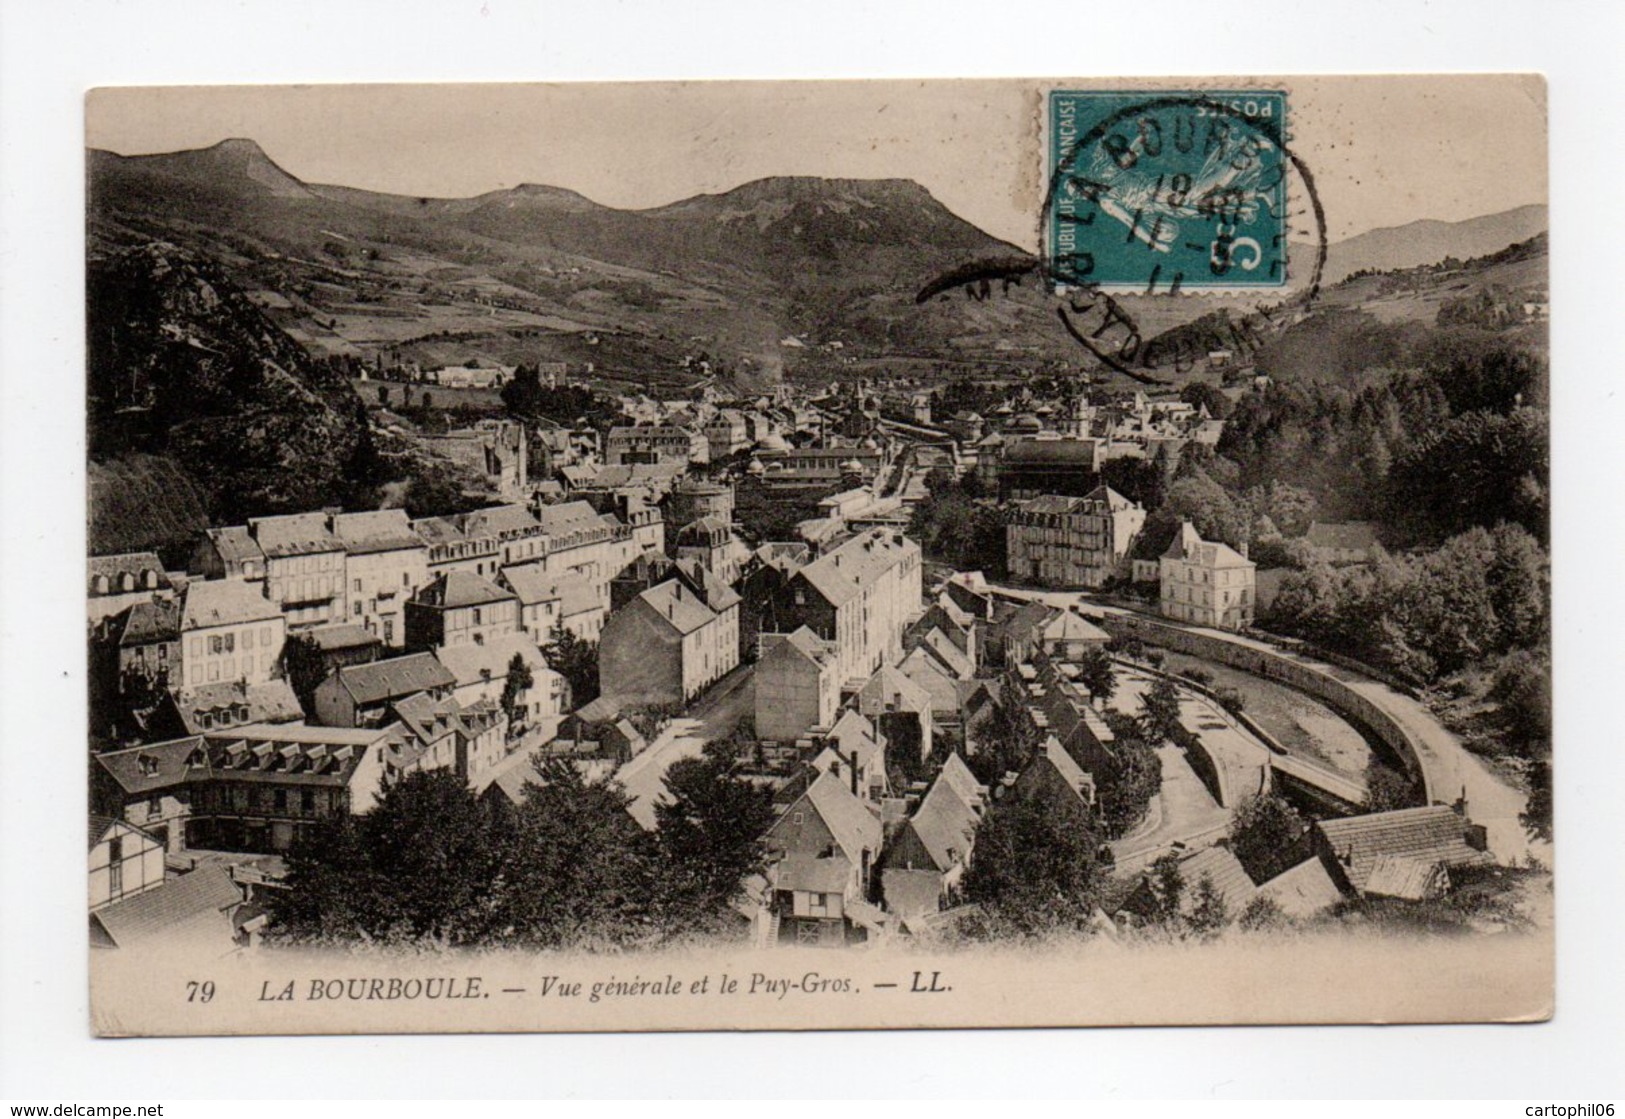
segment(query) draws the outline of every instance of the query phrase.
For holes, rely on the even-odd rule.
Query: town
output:
[[[1469,755],[1403,672],[1302,627],[1261,628],[1264,617],[1287,618],[1312,581],[1369,579],[1389,561],[1374,522],[1321,516],[1294,486],[1269,484],[1239,532],[1193,494],[1238,402],[1271,394],[1271,379],[1219,348],[1183,392],[1103,389],[1034,374],[951,380],[783,380],[753,395],[694,368],[691,390],[670,397],[605,388],[572,366],[361,370],[353,388],[379,419],[453,389],[502,390],[505,412],[436,427],[421,442],[479,482],[457,509],[313,508],[201,528],[180,553],[93,554],[88,569],[91,712],[90,913],[93,943],[110,949],[181,941],[218,956],[266,943],[424,936],[451,943],[644,944],[694,934],[758,946],[862,946],[1062,933],[1120,939],[1287,927],[1368,904],[1432,905],[1532,857],[1520,793]],[[610,423],[571,425],[522,402],[566,390],[593,398]]]

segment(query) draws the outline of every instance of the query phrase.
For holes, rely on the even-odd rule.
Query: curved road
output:
[[[1490,849],[1502,863],[1521,861],[1531,854],[1551,865],[1550,844],[1530,841],[1518,819],[1527,802],[1527,794],[1504,781],[1467,750],[1422,703],[1378,681],[1324,661],[1231,632],[1187,625],[1157,616],[1157,622],[1218,638],[1281,659],[1291,660],[1334,677],[1386,712],[1410,735],[1437,799],[1451,801],[1464,794],[1470,819],[1486,828]],[[1034,599],[1061,606],[1086,603],[1091,611],[1135,617],[1134,611],[1097,602],[1085,593],[1040,591],[996,585],[992,589],[1015,598]]]

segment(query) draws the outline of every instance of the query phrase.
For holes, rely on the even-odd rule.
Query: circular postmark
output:
[[[1055,297],[1055,312],[1064,330],[1103,365],[1148,384],[1165,384],[1154,372],[1168,364],[1180,369],[1194,340],[1146,339],[1119,297],[1281,293],[1283,306],[1290,300],[1306,306],[1317,296],[1327,251],[1325,216],[1309,169],[1285,141],[1286,94],[1276,91],[1227,92],[1052,92],[1050,96],[1049,176],[1040,216],[1039,258],[999,258],[967,263],[938,276],[916,294],[919,303],[951,288],[1037,274]],[[1238,329],[1260,335],[1278,322],[1262,305],[1249,311]],[[1309,263],[1305,284],[1289,289],[1288,256],[1307,251]]]

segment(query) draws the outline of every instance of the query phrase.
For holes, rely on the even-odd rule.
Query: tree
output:
[[[1293,864],[1296,845],[1308,826],[1295,808],[1281,796],[1270,793],[1261,793],[1246,798],[1235,809],[1229,829],[1232,850],[1255,883],[1266,881]]]
[[[1146,742],[1154,746],[1179,738],[1183,729],[1180,719],[1180,695],[1177,685],[1167,676],[1158,676],[1142,698],[1142,709],[1139,719],[1141,735]]]
[[[549,641],[541,650],[549,668],[561,675],[569,686],[572,706],[578,708],[590,702],[599,696],[598,657],[598,645],[582,638],[558,623],[551,632]]]
[[[1095,772],[1101,821],[1109,838],[1121,838],[1144,819],[1152,798],[1160,791],[1162,782],[1161,760],[1152,748],[1141,739],[1132,720],[1108,715],[1108,722],[1113,728],[1115,740],[1109,761]]]
[[[509,736],[515,735],[516,716],[519,706],[519,701],[524,692],[535,685],[534,675],[521,654],[516,652],[510,660],[500,701],[500,705],[508,722]]]
[[[1383,763],[1373,755],[1365,769],[1367,792],[1365,811],[1372,813],[1383,812],[1419,806],[1420,797],[1412,781],[1404,774]]]
[[[1114,665],[1110,654],[1102,647],[1091,645],[1078,661],[1079,681],[1088,691],[1092,702],[1098,707],[1110,701],[1116,687]]]
[[[629,816],[627,794],[614,782],[585,780],[573,764],[554,759],[541,761],[511,821],[512,835],[492,889],[490,941],[535,948],[626,947],[656,943],[663,931],[656,919],[657,858],[653,839]]]
[[[1551,765],[1549,760],[1541,759],[1532,765],[1529,772],[1530,791],[1526,807],[1519,817],[1520,823],[1530,837],[1550,842],[1553,838],[1552,785]]]
[[[1266,895],[1257,895],[1250,900],[1242,910],[1237,921],[1239,927],[1248,931],[1259,931],[1280,928],[1288,924],[1290,919],[1275,899]]]
[[[520,418],[534,418],[542,414],[547,394],[540,381],[539,366],[521,363],[517,366],[513,378],[500,390],[500,396],[505,407],[511,415]]]
[[[1187,918],[1187,923],[1191,931],[1201,937],[1207,938],[1216,935],[1229,921],[1227,902],[1215,885],[1210,873],[1203,873],[1197,883],[1190,914]]]
[[[430,939],[452,944],[470,944],[482,939],[493,879],[502,851],[493,817],[476,799],[465,781],[447,770],[413,772],[385,789],[372,809],[362,817],[337,816],[316,829],[313,836],[296,843],[288,858],[287,889],[268,891],[266,898],[279,933],[294,939]]]
[[[1023,937],[1086,929],[1109,867],[1103,856],[1105,849],[1091,829],[1082,810],[1058,812],[1036,800],[1012,798],[994,804],[977,830],[974,856],[963,881],[966,899],[983,907],[998,929],[1008,929]]]
[[[766,853],[760,840],[775,819],[770,792],[733,774],[731,761],[717,752],[702,757],[680,759],[668,769],[664,778],[669,799],[656,804],[656,837],[661,903],[668,932],[680,927],[714,928],[738,893],[745,878],[763,870]]]
[[[1149,881],[1154,900],[1153,919],[1161,923],[1170,924],[1178,921],[1185,883],[1178,855],[1170,852],[1160,856],[1153,862]]]
[[[315,639],[307,635],[290,636],[284,645],[283,654],[284,670],[290,686],[304,711],[309,715],[314,712],[314,692],[328,674],[328,665]]]
[[[1217,387],[1206,382],[1192,381],[1181,390],[1179,399],[1198,408],[1205,405],[1210,415],[1215,419],[1224,419],[1231,413],[1233,406],[1229,398]]]

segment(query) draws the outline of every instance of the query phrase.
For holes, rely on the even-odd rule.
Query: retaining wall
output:
[[[1321,699],[1337,711],[1367,726],[1404,765],[1412,779],[1421,781],[1426,802],[1434,803],[1435,790],[1410,734],[1383,709],[1330,674],[1275,653],[1133,615],[1107,614],[1091,619],[1114,637],[1136,637],[1142,642],[1213,661],[1269,679],[1278,680]]]

